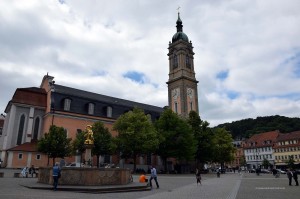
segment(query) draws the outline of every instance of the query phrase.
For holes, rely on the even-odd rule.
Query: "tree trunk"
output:
[[[133,171],[135,174],[136,168],[136,159],[137,155],[133,155],[133,160],[134,166]]]
[[[55,157],[52,158],[53,166],[55,165]]]
[[[96,155],[97,159],[97,168],[99,168],[99,161],[100,155]]]

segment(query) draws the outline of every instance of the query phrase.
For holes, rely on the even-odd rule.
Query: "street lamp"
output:
[[[55,92],[55,81],[51,81],[50,83],[49,81],[50,88],[51,94],[50,92],[51,98],[50,107],[50,111],[52,114],[52,120],[51,124],[53,125],[54,120],[54,116],[55,108],[54,110],[55,104],[54,97],[53,93]]]

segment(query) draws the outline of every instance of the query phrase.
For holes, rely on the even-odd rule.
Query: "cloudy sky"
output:
[[[293,117],[300,117],[300,0],[127,0],[50,0],[46,1],[34,0],[1,0],[0,5],[0,112],[4,113],[5,107],[17,88],[40,86],[43,76],[49,73],[58,84],[134,101],[164,107],[167,103],[168,59],[168,45],[176,31],[177,9],[180,5],[180,15],[183,22],[183,30],[193,43],[195,55],[194,59],[196,76],[198,83],[200,117],[214,126],[222,123],[261,116],[278,115]]]

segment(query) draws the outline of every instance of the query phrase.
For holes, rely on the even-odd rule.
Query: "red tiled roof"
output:
[[[280,134],[281,135],[277,138],[277,142],[281,141],[285,141],[297,139],[300,139],[300,131],[295,131],[290,133]]]
[[[31,152],[35,152],[39,151],[37,149],[37,142],[28,142],[23,144],[22,144],[12,148],[11,148],[6,151],[20,151]]]
[[[243,148],[255,148],[262,147],[273,146],[273,145],[276,141],[276,140],[280,133],[277,129],[276,131],[267,132],[254,135],[245,142],[245,147]],[[253,143],[253,145],[250,144]]]
[[[293,132],[284,134],[280,134],[277,139],[276,141],[276,145],[275,143],[274,148],[278,148],[295,147],[300,146],[300,142],[299,141],[295,143],[293,142],[288,142],[288,144],[281,145],[278,143],[282,142],[296,140],[300,140],[300,131],[297,131]]]
[[[7,113],[11,103],[17,103],[29,105],[37,106],[46,108],[47,104],[47,94],[44,88],[30,87],[28,88],[17,88],[12,98],[6,107],[5,112]]]

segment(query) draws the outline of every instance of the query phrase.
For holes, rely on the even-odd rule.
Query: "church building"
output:
[[[66,130],[69,138],[75,139],[77,133],[85,130],[87,125],[91,125],[97,121],[102,121],[115,137],[117,132],[112,131],[112,126],[119,116],[131,110],[135,107],[143,109],[146,114],[154,121],[158,119],[163,111],[163,107],[159,107],[104,95],[56,84],[53,77],[47,74],[43,78],[39,87],[21,88],[17,88],[11,100],[9,101],[5,110],[6,115],[2,131],[0,135],[0,157],[3,162],[2,165],[8,168],[20,168],[33,165],[37,167],[47,165],[47,156],[37,151],[37,141],[42,138],[45,132],[48,132],[51,125],[62,127]],[[195,77],[194,64],[194,55],[192,43],[188,39],[187,35],[182,30],[182,22],[178,12],[177,27],[177,31],[169,44],[169,67],[168,96],[169,106],[174,112],[186,118],[191,110],[198,112],[197,81]],[[158,170],[162,164],[158,156],[145,155],[137,160],[138,168],[142,168],[147,169],[149,165],[157,165]],[[118,159],[117,155],[111,156],[107,155],[99,160],[103,163],[112,163],[120,166],[130,162]],[[65,162],[78,162],[80,157],[66,157]],[[96,165],[96,157],[92,163]]]

